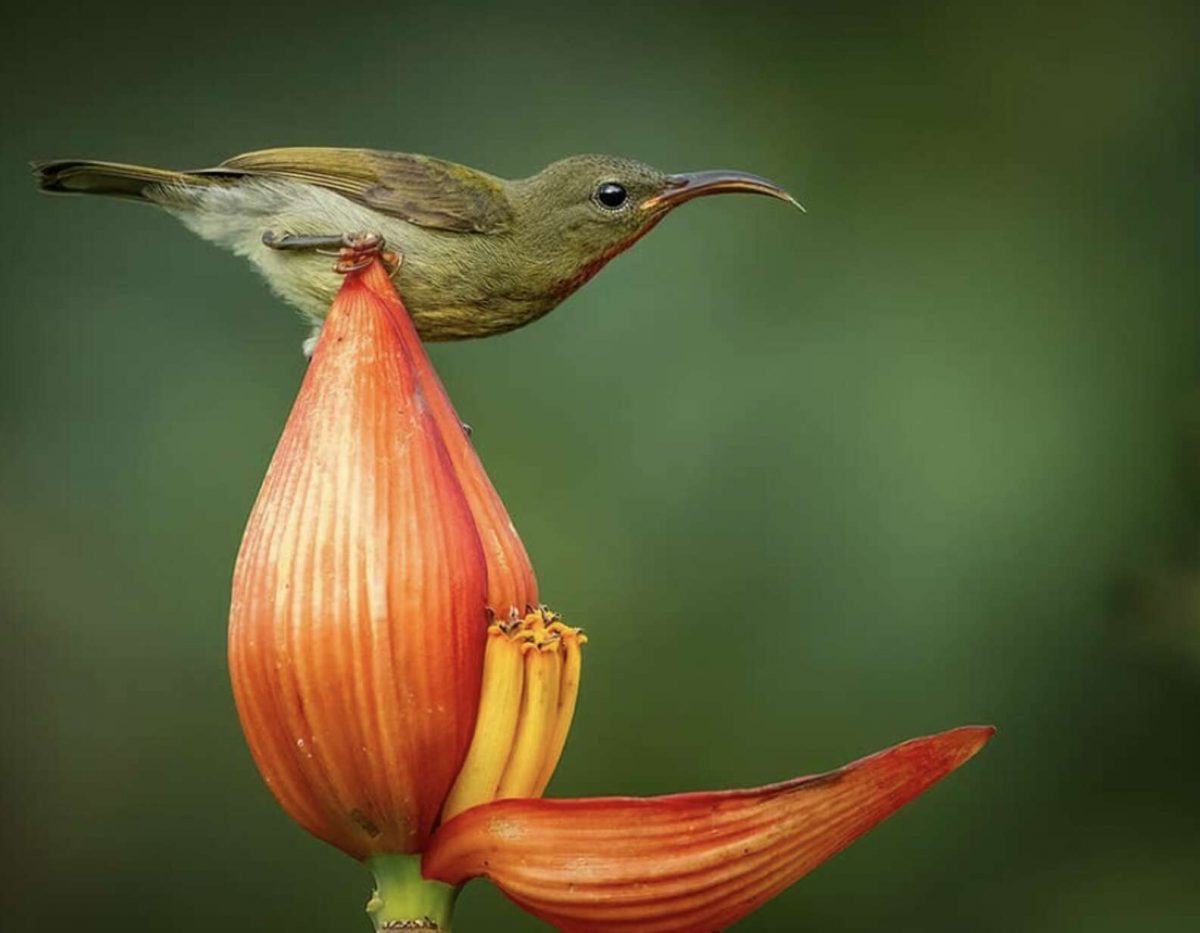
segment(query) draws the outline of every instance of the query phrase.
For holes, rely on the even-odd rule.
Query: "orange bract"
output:
[[[279,802],[305,828],[357,858],[376,852],[415,852],[424,847],[470,743],[476,719],[490,602],[537,601],[536,586],[524,548],[473,450],[384,271],[377,263],[347,277],[333,307],[251,515],[235,570],[230,625],[230,668],[239,714],[256,763]]]
[[[567,933],[701,933],[721,929],[750,913],[970,758],[994,733],[991,727],[965,727],[910,741],[827,773],[751,790],[685,794],[653,798],[607,798],[568,800],[511,799],[495,801],[469,810],[441,826],[422,862],[424,876],[457,885],[474,876],[487,876],[522,907]]]
[[[376,265],[366,273],[367,284],[376,291],[381,300],[394,305],[413,350],[412,355],[417,380],[428,403],[430,412],[441,433],[454,468],[476,522],[488,567],[488,604],[496,618],[504,618],[514,609],[519,615],[538,605],[538,589],[531,562],[505,507],[468,439],[466,432],[404,310],[390,281]]]

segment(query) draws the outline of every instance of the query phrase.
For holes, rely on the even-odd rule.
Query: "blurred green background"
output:
[[[156,7],[29,5],[5,16],[0,90],[0,687],[4,930],[364,931],[368,877],[356,864],[305,835],[274,804],[252,766],[233,711],[224,660],[228,581],[242,526],[302,373],[302,327],[243,262],[198,241],[168,216],[132,204],[36,196],[24,161],[78,155],[190,168],[272,144],[362,145],[427,152],[517,177],[573,151],[615,151],[673,170],[736,166],[786,183],[810,208],[807,217],[764,199],[715,199],[690,205],[543,322],[499,339],[433,348],[435,360],[534,557],[546,599],[591,633],[581,708],[552,794],[650,793],[754,784],[826,769],[905,738],[972,721],[1001,728],[981,757],[738,927],[742,930],[1192,931],[1200,914],[1200,576],[1189,573],[1200,501],[1194,429],[1200,413],[1198,11],[1193,3],[704,5],[419,4]],[[544,929],[482,882],[460,900],[463,932]]]

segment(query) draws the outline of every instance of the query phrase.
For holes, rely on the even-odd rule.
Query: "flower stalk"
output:
[[[375,878],[375,890],[366,908],[377,933],[395,933],[399,931],[419,931],[423,933],[451,933],[454,906],[460,889],[436,880],[426,880],[421,876],[420,856],[404,854],[380,854],[368,858],[365,863]]]

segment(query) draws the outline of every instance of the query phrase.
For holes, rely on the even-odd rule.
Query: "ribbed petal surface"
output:
[[[475,876],[487,876],[523,908],[568,933],[703,933],[723,929],[753,911],[970,758],[992,735],[991,727],[964,727],[930,737],[914,739],[831,772],[756,789],[647,798],[606,798],[571,800],[527,799],[500,800],[470,809],[441,826],[423,860],[424,876],[456,884]]]
[[[521,615],[538,604],[537,583],[529,557],[504,505],[490,480],[417,335],[401,305],[392,283],[380,266],[374,265],[363,274],[364,284],[375,292],[381,301],[393,306],[394,315],[403,321],[400,330],[401,340],[410,351],[419,383],[429,404],[429,410],[441,434],[477,526],[488,567],[488,604],[497,618],[507,618],[511,608]]]
[[[349,276],[335,301],[248,523],[234,575],[229,658],[237,707],[254,759],[279,802],[304,828],[358,858],[380,851],[410,852],[422,850],[471,740],[478,704],[486,629],[486,565],[472,513],[432,410],[450,407],[439,386],[420,372],[416,355],[425,355],[383,271],[377,265]]]

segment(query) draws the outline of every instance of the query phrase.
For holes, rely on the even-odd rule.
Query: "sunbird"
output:
[[[381,239],[398,259],[394,279],[423,341],[444,341],[480,337],[511,331],[544,316],[660,222],[673,208],[698,197],[722,193],[750,193],[774,197],[804,208],[784,189],[765,178],[739,171],[709,171],[669,174],[629,158],[580,154],[553,163],[529,178],[506,180],[472,168],[424,155],[355,148],[290,147],[256,151],[232,157],[214,168],[180,171],[89,160],[64,160],[33,163],[36,180],[44,191],[114,196],[154,203],[178,217],[192,231],[249,259],[276,292],[319,327],[342,281],[323,254],[365,233]]]

